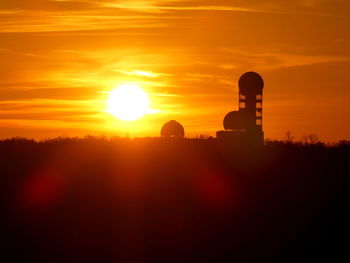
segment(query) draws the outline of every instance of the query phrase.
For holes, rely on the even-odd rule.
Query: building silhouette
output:
[[[178,138],[183,138],[185,134],[184,127],[178,122],[174,120],[170,120],[163,125],[161,129],[161,137],[165,137],[169,138],[173,137]]]
[[[245,144],[262,145],[264,141],[264,135],[262,127],[262,112],[263,92],[264,82],[261,76],[254,72],[247,72],[241,76],[238,83],[239,87],[239,110],[230,112],[226,115],[223,122],[224,130],[217,132],[217,138],[230,142],[238,144]]]

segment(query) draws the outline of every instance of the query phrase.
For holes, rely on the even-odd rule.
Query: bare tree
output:
[[[317,135],[318,134],[310,134],[308,135],[303,135],[301,141],[302,139],[302,143],[307,144],[315,144],[319,143],[319,139]]]
[[[317,144],[319,142],[319,138],[318,138],[317,134],[310,134],[308,135],[309,141],[309,143],[312,144]]]
[[[287,131],[286,134],[286,140],[288,143],[292,143],[294,139],[294,137],[292,135],[291,131]]]

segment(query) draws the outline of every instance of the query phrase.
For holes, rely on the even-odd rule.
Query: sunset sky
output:
[[[238,77],[246,71],[255,71],[262,75],[265,81],[264,98],[264,124],[265,138],[284,139],[286,131],[290,130],[297,139],[306,134],[316,133],[322,141],[334,141],[350,138],[350,0],[191,0],[139,0],[82,0],[78,1],[58,0],[0,0],[0,138],[19,136],[42,139],[63,135],[71,136],[104,135],[158,136],[163,123],[172,119],[182,122],[188,136],[203,134],[212,135],[222,128],[222,121],[226,113],[238,109]],[[136,84],[149,94],[153,112],[134,122],[122,122],[106,111],[109,93],[119,85]]]

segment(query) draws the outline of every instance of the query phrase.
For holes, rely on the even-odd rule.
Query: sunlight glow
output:
[[[108,108],[107,111],[112,114],[119,119],[125,121],[132,121],[136,120],[140,118],[144,115],[148,113],[152,113],[149,107],[149,100],[148,96],[139,86],[131,84],[125,84],[119,86],[114,90],[110,93],[107,104]]]

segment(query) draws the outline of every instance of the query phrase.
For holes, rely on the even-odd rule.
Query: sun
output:
[[[111,92],[107,102],[108,107],[107,111],[112,114],[119,119],[125,121],[134,121],[140,118],[149,112],[149,99],[147,93],[142,90],[139,86],[132,84],[125,84],[119,86]]]

